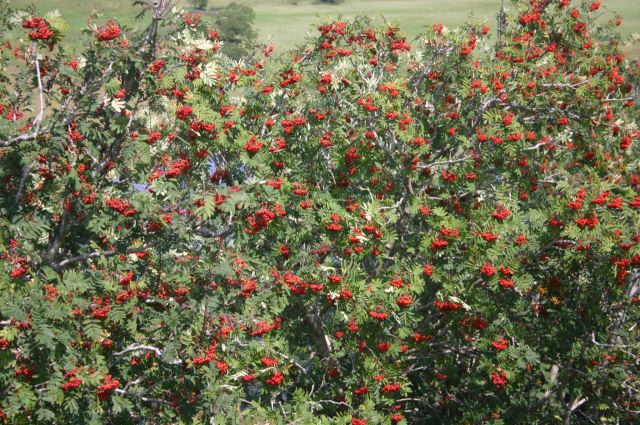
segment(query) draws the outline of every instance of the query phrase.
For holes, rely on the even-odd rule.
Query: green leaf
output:
[[[35,413],[38,420],[43,422],[55,419],[56,418],[56,414],[52,411],[44,408],[39,408]]]

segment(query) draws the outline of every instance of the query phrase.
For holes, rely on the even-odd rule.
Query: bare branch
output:
[[[574,89],[580,86],[588,83],[592,81],[590,80],[583,80],[583,81],[576,83],[550,83],[540,84],[540,86],[547,88],[569,88]]]
[[[166,12],[171,8],[173,4],[173,0],[148,0],[149,4],[153,10],[153,19],[162,19]]]
[[[45,105],[44,92],[42,81],[37,49],[37,43],[33,41],[31,48],[35,66],[36,76],[38,86],[39,106],[39,112],[31,124],[34,130],[30,133],[17,136],[11,139],[0,142],[0,147],[9,147],[21,141],[34,140],[39,136],[40,127],[44,116]]]
[[[34,63],[35,63],[37,83],[38,83],[39,107],[39,112],[31,126],[35,126],[34,133],[37,135],[39,131],[41,122],[43,118],[44,114],[45,104],[43,86],[41,76],[40,66],[39,61],[37,54],[37,45],[35,42],[32,44]]]
[[[63,207],[62,210],[62,214],[56,234],[50,242],[48,248],[45,258],[51,263],[54,261],[63,242],[69,213],[67,209]]]
[[[548,389],[544,394],[544,399],[548,398],[552,395],[554,391],[552,388],[556,381],[559,373],[560,367],[558,364],[554,364],[551,369],[550,374],[550,376],[548,384],[551,388]]]
[[[540,147],[548,145],[553,143],[554,141],[555,143],[555,139],[551,139],[546,141],[538,143],[537,144],[523,149],[525,151],[535,150],[539,148]]]
[[[332,404],[339,405],[347,407],[352,410],[353,410],[353,407],[349,404],[345,402],[339,402],[332,400],[317,400],[315,401],[309,402],[310,404],[313,403],[324,404],[322,403],[328,404]]]
[[[589,399],[587,398],[581,398],[581,396],[577,396],[579,397],[576,397],[568,408],[567,413],[566,412],[564,423],[569,425],[571,416],[572,415],[574,411],[584,404]]]
[[[15,200],[17,206],[20,200],[25,186],[26,180],[31,170],[31,166],[26,164],[23,168],[20,179],[18,191],[16,195]]]
[[[422,169],[426,169],[441,165],[445,165],[462,162],[472,159],[471,157],[463,157],[463,158],[447,160],[433,162],[433,163],[422,165],[417,166],[417,168]]]
[[[129,397],[138,399],[144,402],[162,404],[167,406],[171,406],[172,405],[168,402],[164,400],[154,398],[150,398],[145,396],[132,393],[123,389],[122,389],[117,388],[114,392],[119,395],[126,397]]]
[[[132,344],[120,352],[113,353],[116,356],[120,356],[130,352],[145,351],[151,351],[155,353],[159,357],[163,356],[163,351],[157,347],[146,345],[136,344]]]
[[[105,251],[96,251],[71,257],[51,264],[54,269],[59,271],[71,264],[88,260],[93,258],[104,257],[109,257],[117,255],[126,255],[140,252],[153,246],[157,245],[159,241],[147,243],[139,247],[132,248],[122,251],[116,249]]]
[[[333,350],[331,340],[325,331],[320,313],[316,304],[314,312],[311,308],[301,305],[300,307],[304,310],[304,315],[303,319],[309,328],[311,335],[313,338],[320,357],[325,358],[329,356]]]

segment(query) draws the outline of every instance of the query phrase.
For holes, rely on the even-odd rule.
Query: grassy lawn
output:
[[[266,0],[253,6],[256,11],[256,25],[262,38],[272,37],[275,44],[285,48],[294,45],[302,40],[306,32],[313,30],[317,21],[340,16],[347,18],[362,15],[370,16],[378,22],[389,21],[396,21],[401,25],[401,29],[413,36],[422,31],[425,27],[438,22],[451,26],[463,23],[472,10],[475,17],[493,22],[500,5],[499,0],[456,0],[455,7],[451,7],[451,0],[347,0],[338,5],[325,5],[309,2],[295,5],[274,1],[275,5],[268,5]]]
[[[249,2],[256,11],[256,26],[262,40],[271,38],[276,45],[286,49],[300,42],[308,31],[313,30],[319,19],[365,15],[375,18],[380,22],[384,19],[398,22],[403,30],[413,37],[426,27],[441,22],[448,26],[456,26],[464,23],[472,12],[474,18],[486,21],[495,30],[496,15],[500,7],[500,0],[347,0],[337,5],[320,4],[312,1],[300,0],[296,6],[289,0],[261,0],[253,3]],[[622,31],[627,34],[640,31],[640,0],[604,0],[607,9],[618,12],[623,18]],[[225,1],[210,1],[210,7],[226,3]]]
[[[112,0],[108,1],[96,0],[8,0],[9,5],[14,8],[25,8],[31,5],[35,6],[39,12],[44,13],[51,10],[59,9],[69,26],[67,37],[71,40],[77,40],[81,29],[87,26],[87,20],[93,11],[99,11],[104,15],[104,19],[115,18],[119,21],[130,26],[134,24],[134,18],[141,8],[132,6],[133,1],[129,0]]]
[[[316,23],[325,19],[341,17],[346,18],[358,15],[367,15],[381,22],[383,17],[389,21],[397,21],[405,32],[412,37],[431,24],[441,22],[449,26],[455,26],[464,22],[472,11],[475,18],[486,20],[493,29],[495,28],[495,17],[500,5],[500,0],[344,0],[341,4],[333,5],[319,3],[313,0],[235,0],[240,3],[245,3],[253,7],[256,13],[255,25],[261,41],[271,40],[279,51],[288,49],[303,41],[305,34],[314,29]],[[115,18],[121,23],[131,26],[136,26],[134,18],[139,8],[133,8],[131,0],[8,0],[13,7],[25,7],[34,3],[38,10],[43,12],[54,9],[59,9],[69,24],[68,39],[79,40],[80,29],[86,25],[86,19],[94,9],[103,12],[104,19]],[[624,34],[640,32],[640,0],[603,0],[603,10],[617,11],[623,19],[621,30]],[[209,13],[229,3],[229,0],[209,0]],[[186,8],[191,5],[191,0],[178,0]],[[640,56],[640,49],[636,48],[632,53]]]

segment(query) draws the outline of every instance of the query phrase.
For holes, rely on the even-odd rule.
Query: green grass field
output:
[[[312,0],[235,0],[240,3],[245,3],[253,7],[256,13],[255,25],[261,41],[271,40],[279,51],[288,49],[303,41],[305,34],[314,29],[314,25],[325,18],[352,17],[359,15],[367,15],[381,22],[383,17],[390,21],[397,21],[405,32],[412,37],[431,24],[441,22],[449,26],[455,26],[464,22],[472,11],[474,17],[487,20],[491,27],[495,29],[495,17],[500,5],[500,0],[346,0],[336,5],[323,4]],[[104,19],[115,18],[121,23],[135,26],[134,17],[139,9],[131,6],[132,0],[8,0],[13,7],[25,7],[33,3],[40,12],[59,8],[69,24],[68,39],[78,40],[79,30],[86,25],[86,19],[94,9],[99,10],[104,14]],[[640,0],[603,0],[603,10],[617,11],[623,18],[622,34],[640,33]],[[209,0],[209,13],[229,3],[229,0]],[[191,0],[179,0],[182,6],[189,7]],[[640,55],[640,48],[636,48],[632,53]]]
[[[353,17],[357,15],[365,15],[376,18],[380,21],[382,17],[391,21],[397,21],[403,30],[412,36],[418,34],[427,26],[440,22],[450,26],[460,25],[468,18],[471,11],[476,19],[486,19],[490,26],[495,27],[496,15],[500,6],[500,0],[346,0],[340,5],[324,5],[312,2],[302,2],[295,6],[284,0],[263,0],[253,3],[256,14],[256,26],[262,38],[271,36],[276,44],[286,48],[299,42],[303,36],[319,19],[341,15],[345,17]],[[640,0],[609,0],[609,9],[618,11],[626,20],[625,29],[627,33],[640,32]]]

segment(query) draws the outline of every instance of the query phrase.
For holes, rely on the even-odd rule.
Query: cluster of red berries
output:
[[[402,308],[406,308],[413,304],[413,301],[410,295],[404,295],[402,296],[401,296],[396,300],[396,304],[400,307]]]
[[[274,212],[266,208],[262,208],[256,211],[254,214],[247,217],[247,222],[251,228],[243,228],[247,234],[253,234],[260,231],[265,228],[266,228],[268,224],[278,216],[284,216],[286,213],[279,204],[274,204]]]
[[[99,41],[109,41],[113,40],[118,37],[121,33],[121,29],[112,21],[108,21],[107,24],[102,27],[98,32],[97,37]]]
[[[376,320],[383,320],[389,317],[388,313],[384,312],[380,312],[372,310],[369,311],[369,316]]]
[[[199,356],[195,358],[192,362],[193,365],[198,365],[210,362],[215,358],[216,354],[216,345],[211,344],[207,347],[205,356]]]
[[[118,212],[124,216],[129,217],[134,216],[138,212],[133,208],[132,208],[128,201],[120,198],[113,198],[105,200],[105,203],[112,209]]]
[[[295,128],[296,127],[302,126],[306,124],[307,120],[303,117],[299,115],[294,117],[290,120],[282,120],[281,124],[283,128],[284,133],[287,134],[291,134]]]
[[[584,217],[578,218],[574,220],[577,225],[581,228],[587,228],[594,229],[597,225],[599,222],[599,220],[595,212],[593,212],[591,217]]]
[[[165,66],[166,62],[163,59],[159,59],[155,61],[149,66],[149,72],[153,74],[159,73],[158,72]]]
[[[499,205],[493,213],[492,212],[492,217],[497,220],[502,221],[506,219],[511,213],[511,211],[502,205]]]
[[[251,153],[249,154],[254,154],[260,150],[263,146],[264,145],[262,142],[258,141],[256,135],[251,135],[245,144],[244,148],[246,152]]]
[[[191,162],[187,159],[180,159],[170,163],[166,172],[165,176],[169,178],[174,178],[181,174],[190,168],[191,168]]]
[[[257,283],[255,280],[247,278],[243,278],[241,284],[241,292],[240,296],[244,298],[248,298],[257,288]]]
[[[507,385],[508,381],[506,372],[502,371],[503,372],[492,372],[491,375],[490,374],[493,383],[496,387],[501,388]]]
[[[491,342],[492,347],[497,351],[501,351],[507,348],[508,348],[508,342],[506,339],[502,338],[498,339],[498,340]]]
[[[251,336],[255,337],[263,335],[275,329],[279,329],[281,326],[281,319],[277,319],[271,324],[265,321],[260,321],[254,324],[249,333]]]
[[[29,38],[32,40],[48,40],[53,37],[53,33],[44,19],[40,17],[32,17],[22,22],[22,27],[24,28],[31,29],[35,30],[29,33]]]
[[[82,379],[76,377],[77,370],[71,370],[65,375],[65,379],[69,379],[67,381],[63,383],[61,387],[64,392],[69,391],[71,390],[76,389],[83,383]]]
[[[22,277],[27,274],[28,270],[24,265],[20,264],[14,268],[10,274],[11,279],[18,279]]]
[[[302,77],[302,74],[296,74],[291,68],[282,74],[283,78],[283,79],[280,83],[280,87],[284,88],[288,86],[289,85],[297,83]]]
[[[380,389],[381,392],[386,394],[400,391],[401,387],[400,384],[387,384]]]
[[[96,393],[99,399],[103,401],[107,399],[115,389],[119,388],[120,384],[119,380],[115,379],[110,375],[106,375],[102,383],[99,387]]]
[[[438,309],[442,311],[446,311],[446,312],[459,310],[462,306],[461,304],[449,301],[440,301],[436,300],[435,302],[434,300],[434,306]]]
[[[192,107],[188,106],[183,106],[179,108],[178,108],[176,112],[176,117],[181,120],[186,120],[192,113],[193,112]]]
[[[278,372],[273,373],[265,382],[269,385],[273,386],[277,386],[281,384],[283,381],[283,377],[282,373],[278,371]]]

